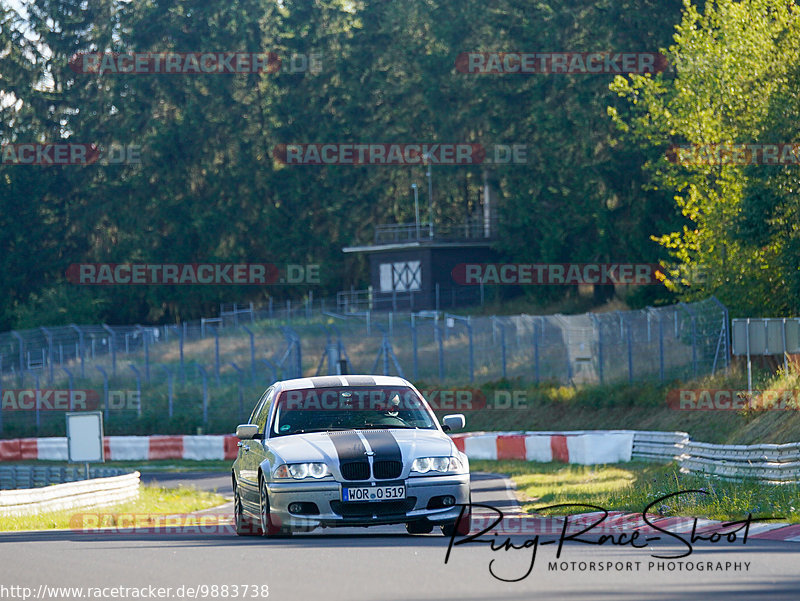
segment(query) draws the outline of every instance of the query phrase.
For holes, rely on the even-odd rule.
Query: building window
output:
[[[380,283],[380,292],[390,292],[417,291],[421,289],[421,261],[406,261],[408,262],[384,263],[379,265]]]

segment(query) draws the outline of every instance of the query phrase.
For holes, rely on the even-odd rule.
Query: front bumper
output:
[[[342,486],[371,486],[373,481],[343,483],[331,480],[308,482],[269,482],[268,489],[271,512],[284,526],[299,530],[312,529],[316,527],[359,526],[406,523],[426,519],[435,525],[456,521],[461,511],[461,504],[469,503],[470,481],[469,474],[418,476],[396,481],[375,481],[377,486],[382,486],[404,482],[406,487],[406,501],[362,502],[342,503]],[[314,503],[320,512],[315,515],[300,515],[291,513],[288,508],[291,503]],[[455,505],[436,509],[427,509],[432,498],[447,495],[455,497]]]

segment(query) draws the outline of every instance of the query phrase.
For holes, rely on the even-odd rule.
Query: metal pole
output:
[[[633,370],[634,369],[633,362],[632,338],[631,327],[630,322],[627,326],[627,337],[628,357],[629,379],[629,383],[633,383],[634,379],[634,375]]]
[[[137,408],[137,417],[141,417],[141,374],[138,368],[133,364],[129,364],[129,368],[136,374],[137,392],[137,397],[139,401]]]
[[[85,378],[85,364],[84,366],[85,359],[84,336],[82,331],[78,326],[74,324],[70,324],[70,327],[77,331],[79,336],[80,353],[81,367],[81,378]]]
[[[22,386],[24,381],[24,374],[25,370],[24,365],[24,341],[21,335],[16,331],[11,331],[12,336],[18,339],[19,343],[19,372],[20,386]]]
[[[429,239],[433,239],[434,235],[433,224],[433,217],[432,184],[432,180],[431,167],[430,162],[427,167],[426,175],[428,180],[428,198],[429,220]]]
[[[414,192],[415,218],[416,240],[419,241],[420,239],[420,225],[419,214],[418,191],[418,187],[416,183],[413,183],[411,186]]]
[[[245,326],[241,327],[248,333],[250,341],[250,362],[251,380],[255,383],[255,354],[254,337],[254,333],[250,329]]]
[[[660,366],[660,381],[663,382],[665,377],[664,364],[664,332],[662,315],[660,313],[659,316],[658,324],[659,330],[659,344]]]
[[[203,414],[203,422],[206,426],[208,422],[208,395],[207,374],[205,370],[202,366],[198,366],[198,370],[200,371],[202,378],[203,402],[202,408]]]
[[[220,386],[221,382],[220,377],[220,366],[219,343],[219,337],[218,328],[215,326],[212,328],[215,339],[215,374],[217,386]]]
[[[49,381],[52,385],[54,379],[53,368],[53,340],[51,332],[45,327],[41,327],[41,329],[45,334],[48,341],[48,355],[49,377]]]
[[[244,418],[243,396],[242,385],[243,376],[244,372],[235,362],[231,362],[230,364],[238,374],[238,393],[239,415],[239,422],[242,423]]]
[[[37,372],[35,375],[35,389],[36,391],[34,396],[35,404],[35,420],[37,436],[38,436],[40,428],[40,406],[38,397],[40,393],[40,380]],[[73,395],[70,391],[70,397]]]
[[[112,362],[112,374],[116,377],[116,333],[106,324],[101,325],[110,335],[110,351]]]
[[[74,408],[73,397],[72,392],[74,388],[74,379],[73,375],[69,369],[62,367],[61,369],[67,374],[68,378],[69,405],[69,409],[71,412]]]
[[[469,362],[470,378],[470,382],[474,382],[474,353],[473,336],[473,332],[471,324],[470,318],[468,315],[466,326],[467,326],[469,341]]]
[[[444,360],[443,341],[443,337],[438,323],[435,323],[435,331],[437,335],[438,350],[439,376],[440,382],[444,380]]]
[[[97,370],[101,373],[103,377],[104,405],[104,420],[107,422],[109,418],[109,384],[108,375],[104,368],[99,366],[95,366]]]
[[[161,367],[167,375],[168,381],[168,414],[169,418],[173,418],[173,411],[174,389],[173,375],[172,371],[168,368],[163,365]]]
[[[417,331],[414,314],[412,312],[411,319],[412,347],[412,355],[413,377],[415,381],[418,379],[418,352],[417,335]]]
[[[750,344],[750,318],[746,318],[746,344],[747,366],[748,390],[748,400],[752,393],[752,369],[751,365]]]

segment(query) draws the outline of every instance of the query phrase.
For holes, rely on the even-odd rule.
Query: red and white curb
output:
[[[104,451],[106,460],[150,460],[173,459],[200,460],[231,460],[237,457],[237,437],[230,435],[206,435],[194,436],[177,435],[173,436],[108,436],[104,438]],[[0,462],[7,461],[40,460],[61,461],[68,461],[67,437],[54,437],[52,438],[31,438],[0,440]]]
[[[542,462],[555,461],[588,465],[624,462],[630,461],[633,447],[633,431],[594,431],[592,432],[567,432],[561,433],[539,432],[475,432],[451,435],[455,445],[471,459],[499,460],[512,459]]]

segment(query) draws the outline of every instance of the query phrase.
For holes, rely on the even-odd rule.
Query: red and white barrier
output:
[[[590,465],[630,461],[633,441],[633,431],[579,431],[575,432],[481,432],[458,434],[452,436],[457,447],[473,459],[516,459],[545,462],[557,461]],[[212,435],[190,436],[177,435],[173,436],[109,436],[104,438],[105,460],[131,461],[169,459],[208,460],[233,460],[237,454],[237,437],[229,435]],[[42,460],[63,461],[68,460],[67,441],[65,437],[0,440],[0,461]]]
[[[452,435],[455,445],[470,458],[491,460],[514,459],[543,462],[555,461],[588,465],[624,462],[630,461],[633,444],[633,431],[577,431],[573,432],[479,432]]]
[[[236,458],[238,440],[235,436],[225,435],[177,436],[108,436],[104,438],[105,459],[109,461],[175,459],[204,460],[231,460]],[[4,440],[0,441],[0,461],[44,460],[57,461],[68,461],[67,439],[63,437]]]

